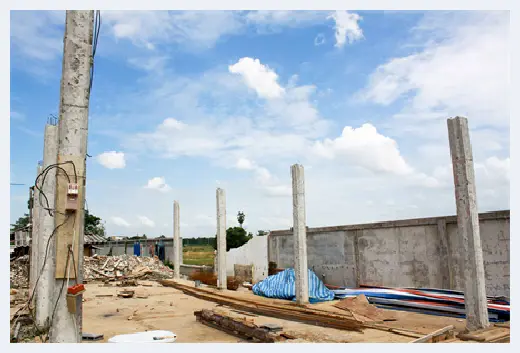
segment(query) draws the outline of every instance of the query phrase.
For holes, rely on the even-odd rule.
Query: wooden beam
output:
[[[455,329],[453,325],[450,325],[443,328],[430,333],[422,337],[410,342],[411,343],[424,343],[437,336],[443,335],[444,334]]]

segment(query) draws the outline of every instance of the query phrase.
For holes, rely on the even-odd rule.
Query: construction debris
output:
[[[232,316],[230,314],[220,311],[203,309],[205,310],[193,312],[197,320],[203,324],[220,330],[243,339],[251,340],[264,343],[273,343],[285,339],[283,336],[274,334],[272,331],[267,328],[255,326],[253,319],[243,318]]]
[[[217,275],[212,272],[208,271],[195,271],[190,277],[191,280],[212,286],[217,286]],[[232,276],[227,276],[227,290],[237,290],[239,287],[242,281]],[[195,286],[198,287],[198,285]]]
[[[165,265],[156,257],[139,257],[130,255],[110,256],[97,256],[84,258],[84,277],[86,281],[101,280],[112,280],[121,279],[132,280],[143,279],[158,280],[162,279],[173,278],[173,270]]]
[[[414,340],[409,343],[425,343],[430,342],[435,343],[441,340],[451,339],[454,335],[454,326],[450,325],[443,328],[430,333],[420,338]]]
[[[104,336],[103,334],[96,334],[86,333],[82,333],[82,339],[86,341],[96,341],[101,340],[105,337]]]
[[[370,304],[364,294],[362,294],[355,297],[348,297],[334,304],[334,306],[340,309],[348,310],[354,314],[354,315],[359,321],[368,322],[389,321],[395,318],[394,312],[384,310],[380,309],[375,306]]]
[[[127,298],[132,298],[134,296],[135,292],[136,291],[130,290],[124,290],[117,293],[118,297]]]
[[[25,255],[14,259],[10,263],[10,288],[28,288],[29,272],[29,255]]]
[[[457,338],[464,341],[472,341],[484,343],[510,343],[510,327],[505,325],[493,325],[488,328],[476,331],[469,333],[464,332],[457,335]]]

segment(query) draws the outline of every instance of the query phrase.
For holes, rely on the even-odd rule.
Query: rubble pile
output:
[[[15,259],[10,262],[10,288],[28,288],[29,272],[29,255],[25,255]]]
[[[102,256],[96,255],[84,258],[84,278],[86,281],[101,280],[112,280],[124,278],[157,280],[173,278],[173,270],[166,266],[156,257],[139,257],[127,254],[118,256]]]

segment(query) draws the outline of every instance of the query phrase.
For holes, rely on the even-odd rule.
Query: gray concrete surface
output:
[[[293,205],[293,255],[295,278],[295,286],[296,302],[299,304],[307,304],[309,300],[307,256],[306,216],[305,209],[305,192],[304,169],[302,165],[294,164],[291,168],[292,183]]]
[[[455,264],[462,262],[459,250],[455,245],[457,238],[457,216],[401,220],[366,224],[313,228],[307,228],[307,246],[308,266],[326,283],[332,285],[354,287],[361,284],[391,286],[430,287],[463,290],[463,275]],[[510,211],[498,211],[479,214],[480,231],[486,280],[486,291],[488,295],[510,295],[510,267],[509,263]],[[294,262],[293,234],[291,229],[271,232],[268,239],[268,258],[280,268],[292,267]]]
[[[38,304],[36,308],[36,324],[42,328],[48,328],[50,318],[53,310],[52,303],[55,282],[56,254],[56,247],[55,238],[53,233],[55,225],[54,216],[48,212],[42,211],[40,217],[40,238],[38,244],[38,251],[39,263],[38,270],[41,274],[38,283],[36,294]],[[45,126],[44,141],[44,150],[43,169],[55,164],[57,161],[58,137],[58,127],[54,125],[48,124]],[[41,178],[40,182],[44,181],[41,185],[42,191],[46,196],[49,203],[49,208],[54,209],[56,182],[56,168],[48,169],[45,179]]]
[[[472,331],[485,328],[489,326],[484,267],[479,225],[475,176],[474,170],[472,150],[469,133],[468,120],[462,117],[456,117],[447,120],[449,141],[454,177],[455,194],[458,223],[458,233],[456,247],[463,256],[464,261],[458,264],[464,273],[464,284],[466,321],[468,330]]]

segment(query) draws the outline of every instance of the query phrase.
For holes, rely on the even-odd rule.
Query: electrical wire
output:
[[[55,236],[57,229],[58,229],[64,225],[68,220],[70,216],[69,215],[62,223],[55,227],[51,235],[47,241],[44,259],[43,263],[36,281],[29,299],[25,305],[19,309],[17,311],[13,317],[17,315],[18,313],[19,312],[25,309],[29,306],[33,299],[37,288],[37,286],[46,264],[48,256],[48,252],[50,243],[50,240]]]
[[[90,93],[92,89],[94,73],[94,69],[95,55],[96,53],[99,36],[101,25],[101,15],[100,10],[96,10],[95,14],[94,25],[93,41],[92,48],[92,60],[90,74],[89,95],[90,97]]]
[[[67,253],[67,257],[64,271],[62,284],[57,298],[54,307],[52,315],[49,323],[49,327],[52,327],[53,322],[57,307],[61,298],[64,288],[66,282],[65,279],[67,275],[67,271],[69,264],[70,252],[70,248],[69,248]],[[73,218],[73,229],[75,226],[75,218]]]
[[[75,182],[77,183],[78,177],[76,167],[73,161],[64,161],[66,162],[52,164],[47,167],[40,172],[36,178],[35,183],[35,188],[39,191],[40,195],[44,197],[47,207],[43,206],[41,197],[38,197],[39,202],[41,207],[47,211],[48,211],[50,216],[53,216],[51,212],[49,201],[42,189],[38,186],[38,182],[39,178],[43,175],[42,183],[41,184],[43,188],[46,178],[49,172],[52,168],[56,168],[63,171],[67,178],[70,184],[70,178],[68,174],[60,165],[72,164],[75,178]]]

